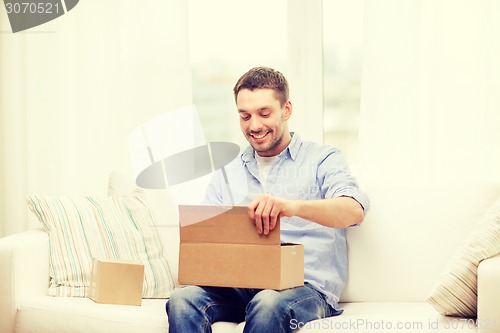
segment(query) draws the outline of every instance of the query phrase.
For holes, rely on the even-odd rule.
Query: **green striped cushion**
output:
[[[174,286],[167,261],[164,256],[162,247],[151,211],[140,192],[130,196],[98,198],[92,197],[49,197],[31,196],[27,198],[28,207],[36,214],[49,236],[50,247],[50,273],[49,296],[65,296],[88,297],[92,258],[131,260],[138,261],[144,264],[145,273],[143,291],[143,298],[168,298]]]
[[[442,276],[431,293],[427,300],[438,312],[444,315],[464,317],[473,317],[477,316],[477,267],[481,261],[496,255],[500,252],[500,199],[498,199],[494,205],[489,209],[461,248],[451,260]]]

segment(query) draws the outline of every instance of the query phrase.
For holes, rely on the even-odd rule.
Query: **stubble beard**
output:
[[[249,133],[248,135],[251,139],[247,138],[247,139],[255,151],[261,155],[261,153],[267,153],[271,151],[280,145],[283,140],[283,135],[282,135],[275,140],[274,139],[273,136],[275,132],[273,131],[268,131],[270,132],[266,135],[271,135],[271,140],[274,140],[270,142],[269,146],[265,147],[261,147],[253,142]]]

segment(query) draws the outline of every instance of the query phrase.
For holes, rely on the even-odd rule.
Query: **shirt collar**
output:
[[[300,148],[302,144],[302,140],[299,135],[294,132],[290,132],[292,137],[291,141],[285,150],[278,155],[278,157],[282,157],[286,155],[290,157],[293,160],[295,160],[298,154]],[[255,151],[250,144],[244,151],[241,156],[242,162],[247,163],[255,159]]]

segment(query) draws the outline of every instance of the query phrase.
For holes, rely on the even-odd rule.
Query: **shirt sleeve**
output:
[[[351,174],[348,164],[343,154],[338,150],[330,147],[322,156],[318,164],[317,179],[321,189],[322,197],[326,198],[345,197],[350,197],[357,201],[362,206],[365,216],[368,212],[370,207],[370,202],[368,196],[364,192],[360,190],[359,186],[356,180]]]

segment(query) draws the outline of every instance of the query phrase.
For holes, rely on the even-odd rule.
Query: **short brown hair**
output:
[[[253,90],[256,89],[270,89],[274,90],[277,98],[280,102],[282,107],[289,99],[289,90],[288,83],[283,74],[269,67],[254,67],[240,77],[233,89],[235,101],[240,90],[245,89]]]

